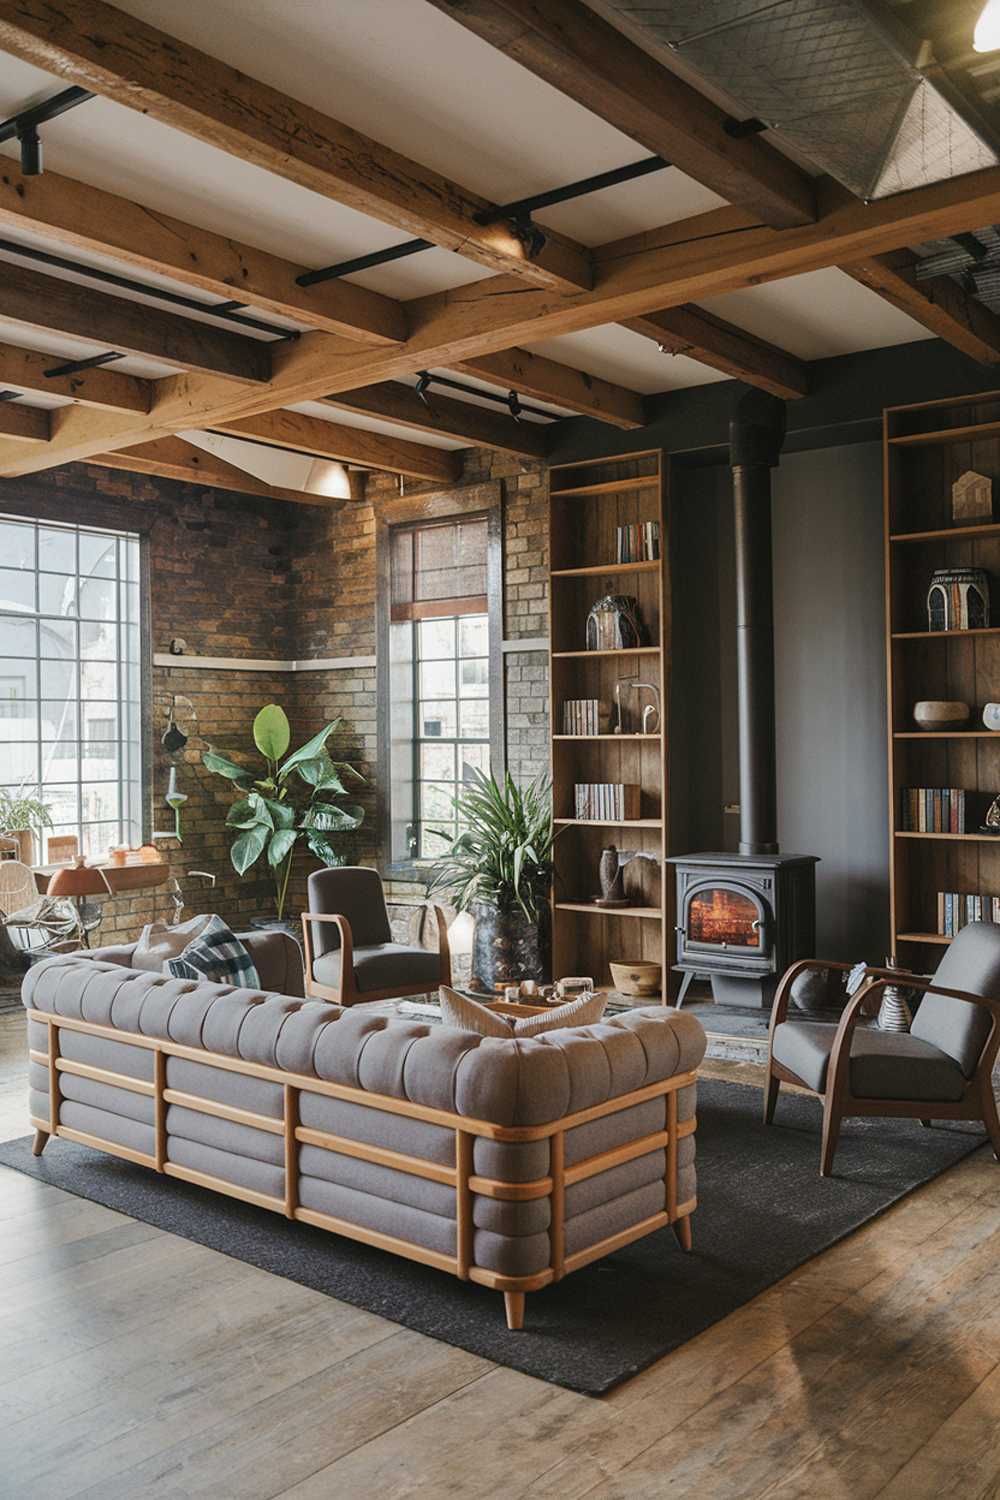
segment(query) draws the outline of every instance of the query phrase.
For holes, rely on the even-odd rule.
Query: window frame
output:
[[[487,570],[486,613],[488,625],[490,760],[494,773],[502,776],[506,763],[505,704],[503,661],[503,486],[498,480],[447,492],[406,497],[380,506],[376,514],[376,659],[378,770],[379,787],[378,838],[383,867],[388,875],[425,882],[432,861],[427,857],[413,857],[393,848],[390,627],[392,623],[392,541],[394,529],[483,516],[487,522]],[[414,732],[411,742],[415,773],[420,742]],[[436,618],[452,618],[452,611],[442,608]],[[417,652],[413,652],[413,665],[416,672]],[[442,601],[443,606],[457,601]],[[422,608],[419,615],[428,617]]]

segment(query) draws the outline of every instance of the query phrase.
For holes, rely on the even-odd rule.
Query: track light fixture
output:
[[[508,391],[507,404],[512,418],[516,421],[520,422],[523,409],[518,394],[514,389]]]
[[[423,370],[418,373],[418,378],[415,389],[418,397],[425,405],[429,405],[427,392],[433,378],[429,371]]]
[[[25,176],[40,176],[43,170],[43,151],[41,139],[36,126],[32,124],[18,130],[17,138],[20,148],[21,173]]]

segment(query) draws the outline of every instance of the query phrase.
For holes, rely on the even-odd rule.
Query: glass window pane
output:
[[[6,657],[10,656],[35,658],[36,653],[37,628],[34,620],[16,618],[11,616],[0,615],[0,656]]]
[[[470,615],[459,619],[460,656],[487,656],[489,648],[488,643],[488,620],[486,615]]]
[[[488,697],[489,689],[488,658],[463,659],[459,664],[460,680],[460,693],[462,697]]]
[[[41,741],[42,765],[42,776],[44,780],[58,780],[76,776],[79,753],[78,741],[71,739],[63,739],[55,741]]]
[[[118,671],[116,662],[98,662],[85,660],[80,663],[81,691],[81,698],[85,703],[95,699],[116,699],[118,690]]]
[[[450,742],[439,743],[423,742],[420,748],[420,776],[429,780],[444,780],[453,781],[455,776],[455,745]]]
[[[38,565],[40,569],[75,575],[77,566],[76,533],[70,529],[38,527]]]
[[[102,622],[98,623],[82,623],[80,629],[80,647],[81,657],[87,661],[116,661],[118,657],[118,626],[113,622]]]
[[[35,529],[34,524],[0,520],[0,555],[5,565],[12,568],[35,569]]]
[[[38,739],[38,705],[34,700],[18,699],[0,699],[0,744],[6,746],[11,743],[24,741],[33,744]],[[0,775],[7,776],[6,760],[7,752],[4,748],[2,764],[0,762]]]
[[[460,716],[460,734],[462,738],[470,738],[489,739],[489,705],[487,699],[468,699],[462,701]]]
[[[113,620],[117,618],[118,610],[118,586],[114,579],[97,578],[81,579],[79,590],[79,610],[81,617],[93,620]]]
[[[26,611],[35,612],[36,606],[35,573],[6,567],[0,567],[0,610],[16,612]]]
[[[75,741],[78,737],[78,716],[76,699],[43,700],[41,704],[41,737],[46,740],[68,739]]]
[[[10,777],[17,786],[26,781],[34,783],[38,777],[37,754],[37,743],[21,740],[15,743],[2,743],[2,724],[0,724],[0,761],[3,776]]]
[[[119,748],[116,742],[95,741],[84,744],[81,774],[83,780],[97,782],[117,779],[119,775]]]
[[[490,767],[490,748],[488,744],[464,744],[459,747],[459,776],[461,781],[466,782],[471,779],[469,774],[473,769],[488,774]]]
[[[117,782],[109,781],[97,783],[85,783],[82,788],[82,815],[84,822],[107,821],[119,817],[119,788]]]
[[[77,611],[77,581],[75,577],[61,574],[41,573],[39,577],[39,608],[42,613],[63,617],[76,615]]]
[[[420,782],[420,805],[422,817],[433,822],[440,822],[455,818],[454,800],[456,789],[452,783]]]
[[[427,699],[449,697],[453,698],[455,694],[455,669],[453,660],[420,662],[419,670],[420,696]]]
[[[77,680],[78,674],[76,661],[66,660],[49,660],[40,662],[39,666],[40,684],[40,697],[45,698],[56,699],[71,697],[75,699],[77,692]]]
[[[97,576],[111,578],[116,576],[117,539],[113,536],[81,532],[79,540],[79,570],[82,577]]]
[[[85,824],[82,831],[82,853],[90,859],[106,856],[110,848],[120,842],[118,821],[110,822]],[[100,896],[89,899],[101,900]]]
[[[119,710],[116,703],[86,699],[81,703],[82,721],[82,729],[81,738],[84,744],[99,743],[118,739]]]
[[[447,658],[455,656],[455,619],[433,619],[418,622],[418,657],[422,660]]]
[[[432,824],[421,822],[419,847],[420,857],[439,859],[457,836],[456,825],[437,821]]]
[[[0,713],[3,713],[3,705],[11,701],[37,697],[37,666],[34,661],[14,658],[0,658]]]
[[[75,622],[66,620],[42,619],[39,624],[40,655],[45,658],[75,658],[77,654],[77,627]]]
[[[427,702],[422,702],[419,707],[418,726],[421,738],[442,737],[455,737],[457,730],[457,710],[455,701],[452,699]]]
[[[75,824],[79,818],[78,789],[76,784],[42,781],[42,799],[49,804],[53,822]]]

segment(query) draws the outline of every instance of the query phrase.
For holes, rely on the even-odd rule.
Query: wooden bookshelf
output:
[[[667,833],[668,662],[670,611],[662,453],[651,451],[552,467],[550,474],[550,746],[556,837],[552,909],[554,974],[591,974],[600,988],[611,987],[610,961],[649,960],[662,963],[666,1000],[674,954],[672,904],[665,896]],[[631,677],[657,686],[662,720],[654,733],[641,733],[642,708],[653,696],[621,689],[625,720],[622,734],[565,733],[562,706],[567,699],[597,698],[612,710],[612,729],[615,723],[614,689],[617,679]],[[605,594],[625,594],[638,601],[646,636],[641,646],[623,650],[586,650],[586,619],[592,605]],[[633,783],[641,786],[640,816],[626,821],[576,818],[573,788],[581,782]],[[610,909],[593,904],[600,892],[599,865],[602,849],[613,842],[622,851],[637,850],[654,858],[631,861],[623,873],[630,906]],[[616,532],[619,525],[656,520],[660,528],[660,559],[616,563]]]
[[[1000,840],[971,829],[963,834],[902,829],[902,790],[909,787],[956,787],[991,795],[1000,792],[1000,737],[984,729],[981,716],[984,703],[1000,700],[1000,623],[979,630],[928,631],[926,597],[932,571],[943,566],[981,566],[990,575],[992,620],[1000,622],[1000,392],[976,397],[887,409],[884,420],[884,483],[891,919],[893,948],[903,963],[923,971],[933,968],[950,939],[938,932],[937,892],[1000,895]],[[969,468],[993,479],[995,516],[964,526],[952,523],[951,486]],[[919,699],[961,699],[973,709],[967,729],[920,731],[913,721],[913,706]]]

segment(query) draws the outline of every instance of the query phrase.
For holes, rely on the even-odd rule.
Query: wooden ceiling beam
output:
[[[537,423],[515,420],[470,402],[445,396],[432,386],[422,400],[413,387],[398,381],[390,381],[345,392],[326,398],[325,403],[338,410],[362,412],[417,431],[435,432],[473,446],[489,448],[519,456],[543,458],[547,450],[545,427]]]
[[[0,389],[14,389],[27,393],[40,393],[68,398],[83,405],[115,412],[147,413],[151,410],[153,382],[118,372],[108,367],[98,367],[68,375],[50,377],[46,372],[68,362],[62,356],[46,354],[0,342]]]
[[[39,445],[48,443],[51,434],[49,410],[27,406],[13,402],[0,402],[0,436],[12,441],[18,445]]]
[[[131,274],[165,276],[225,301],[237,299],[253,309],[365,342],[398,343],[407,336],[404,306],[390,298],[340,279],[301,288],[295,281],[307,269],[217,233],[201,229],[119,196],[46,170],[42,175],[23,177],[16,162],[0,157],[0,225],[6,230],[52,235],[62,243],[84,253],[106,255],[123,262]]]
[[[336,498],[271,485],[175,435],[132,447],[122,452],[92,455],[87,461],[106,468],[164,478],[263,498],[328,507],[340,503]]]
[[[238,387],[214,377],[183,375],[156,382],[152,412],[131,417],[68,406],[52,413],[52,441],[30,452],[0,441],[0,475],[27,473],[150,440],[185,428],[213,426],[220,420],[247,417],[281,404],[291,404],[399,377],[422,368],[447,367],[537,338],[549,337],[676,306],[710,296],[843,263],[1000,221],[1000,168],[989,169],[864,204],[829,184],[821,192],[822,218],[814,225],[779,231],[761,225],[742,209],[720,209],[600,248],[595,258],[598,278],[593,291],[559,296],[503,276],[407,303],[413,322],[410,338],[399,349],[377,349],[319,332],[273,350],[274,374],[266,389]]]
[[[1000,363],[1000,317],[977,299],[965,293],[957,283],[945,276],[918,282],[915,271],[919,259],[909,251],[903,250],[870,257],[858,263],[844,265],[840,268],[855,281],[873,291],[936,335],[981,363]]]
[[[48,333],[59,333],[95,342],[99,347],[158,360],[202,373],[248,382],[267,382],[271,373],[270,343],[250,339],[134,301],[94,291],[90,287],[4,262],[0,268],[0,317]]]
[[[244,418],[216,420],[211,423],[212,430],[313,456],[369,467],[414,478],[451,483],[461,475],[462,461],[458,453],[333,422],[295,411],[279,409]]]
[[[450,362],[450,369],[516,391],[520,394],[596,418],[620,428],[637,428],[644,425],[643,400],[639,394],[549,358],[516,347]]]
[[[735,137],[726,131],[726,113],[578,0],[430,0],[435,7],[616,128],[734,204],[745,207],[776,228],[803,224],[817,217],[813,184],[808,174],[757,135]]]
[[[508,223],[478,224],[475,216],[495,205],[347,126],[100,0],[0,0],[0,48],[70,83],[78,84],[290,181],[472,259],[498,272],[513,272],[533,284],[577,289],[591,285],[590,252],[552,233],[535,257]]]
[[[680,354],[785,399],[799,399],[808,393],[807,364],[788,353],[691,304],[685,305],[624,320],[623,326],[655,341],[668,353]]]

